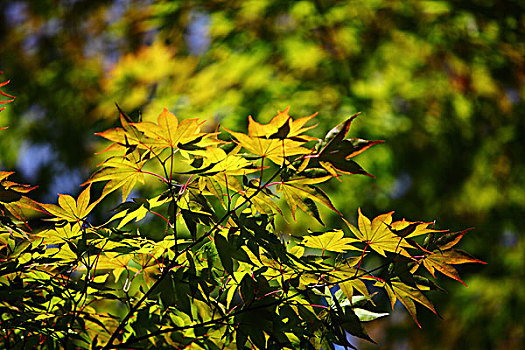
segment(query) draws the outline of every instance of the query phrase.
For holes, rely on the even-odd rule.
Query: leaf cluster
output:
[[[418,325],[416,303],[436,312],[426,293],[439,288],[434,281],[436,271],[461,282],[454,265],[480,261],[454,248],[467,231],[452,233],[434,229],[429,222],[394,221],[391,212],[369,219],[359,210],[356,227],[334,206],[320,185],[346,174],[370,175],[352,159],[380,141],[346,138],[355,115],[330,130],[322,140],[305,134],[316,126],[306,126],[316,115],[295,119],[291,117],[288,109],[278,113],[268,124],[262,124],[249,117],[248,133],[225,129],[210,132],[196,119],[180,120],[165,108],[154,122],[134,121],[119,108],[121,126],[97,134],[110,142],[98,170],[85,182],[85,188],[77,198],[60,193],[57,204],[36,203],[24,195],[33,188],[8,181],[9,172],[0,172],[0,284],[2,288],[0,306],[1,336],[6,346],[70,346],[71,342],[82,348],[186,347],[212,349],[235,348],[288,348],[333,349],[335,344],[355,348],[347,340],[347,333],[371,341],[362,324],[388,315],[375,307],[374,299],[386,294],[392,304],[401,302]],[[293,218],[299,209],[323,223],[318,207],[322,205],[339,214],[342,226],[321,232],[307,232],[300,237],[285,236],[276,225],[276,216],[282,216],[286,204]],[[114,191],[120,191],[122,200],[105,223],[93,223],[90,214],[95,207],[112,199]],[[29,209],[46,213],[47,227],[32,231],[25,220]],[[373,267],[368,262],[374,254],[381,262]],[[417,272],[427,269],[429,276]]]

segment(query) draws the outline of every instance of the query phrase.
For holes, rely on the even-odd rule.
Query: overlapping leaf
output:
[[[105,151],[110,151],[124,149],[128,152],[132,152],[137,148],[148,149],[148,147],[142,143],[142,139],[144,138],[143,133],[139,132],[135,127],[130,124],[130,118],[117,106],[119,109],[119,117],[122,127],[117,127],[109,129],[103,132],[97,133],[95,134],[113,142]]]
[[[402,238],[395,235],[388,227],[392,222],[392,216],[393,212],[386,213],[378,216],[371,221],[365,216],[364,216],[359,207],[358,212],[358,223],[359,229],[349,223],[345,220],[346,224],[358,239],[360,241],[367,244],[371,248],[381,255],[386,256],[385,251],[394,253],[398,253],[405,256],[410,256],[404,248],[409,247],[409,245],[404,242]]]
[[[466,286],[466,285],[460,278],[459,274],[454,266],[455,265],[467,263],[486,263],[471,256],[462,250],[452,249],[470,229],[462,231],[448,234],[443,236],[435,242],[434,250],[430,254],[426,254],[423,258],[417,260],[417,263],[411,271],[413,273],[417,270],[419,266],[424,266],[435,278],[435,272],[436,270],[449,277],[458,281]]]
[[[320,140],[316,147],[316,153],[314,157],[315,162],[335,176],[340,172],[346,174],[360,174],[370,176],[361,166],[351,159],[376,144],[384,142],[385,141],[372,141],[356,138],[344,139],[349,130],[351,123],[359,114],[356,114],[338,125],[328,132],[323,140]]]
[[[96,268],[98,270],[110,270],[114,277],[116,282],[118,280],[122,273],[127,272],[131,270],[135,273],[137,269],[133,267],[128,265],[131,259],[131,255],[127,254],[119,254],[111,252],[107,252],[97,257]]]
[[[418,288],[409,286],[401,282],[391,281],[391,283],[380,282],[376,283],[376,286],[381,286],[385,288],[389,297],[391,304],[392,310],[397,300],[398,300],[403,304],[417,325],[421,327],[416,317],[416,308],[414,301],[424,306],[436,314],[438,314],[434,307],[430,301]]]
[[[439,230],[429,229],[428,226],[432,223],[415,222],[411,222],[404,220],[392,222],[392,216],[393,212],[386,213],[378,216],[371,221],[358,208],[358,229],[354,226],[345,220],[346,224],[359,240],[366,244],[381,255],[386,256],[384,252],[389,252],[399,254],[410,258],[410,254],[405,249],[414,247],[406,241],[407,238],[435,232],[444,232]]]
[[[316,218],[321,224],[323,224],[316,206],[314,202],[321,203],[340,215],[342,215],[333,205],[327,195],[319,188],[313,185],[321,183],[333,177],[329,175],[317,178],[298,177],[277,183],[276,190],[277,193],[282,193],[290,208],[293,219],[295,220],[295,214],[298,207],[300,209]]]
[[[278,213],[282,215],[282,211],[277,205],[274,200],[274,196],[268,191],[260,192],[262,194],[254,196],[255,193],[259,193],[259,191],[257,188],[258,180],[255,180],[254,183],[253,188],[248,187],[238,193],[241,195],[237,200],[235,204],[236,207],[244,203],[247,205],[251,206],[251,208],[254,213],[258,211],[265,214]]]
[[[433,225],[433,222],[412,222],[402,219],[402,220],[394,222],[390,225],[386,223],[385,224],[389,229],[392,233],[399,237],[408,239],[414,237],[423,235],[427,235],[431,233],[441,232],[445,232],[448,230],[437,230],[428,228],[429,225]]]
[[[284,161],[284,158],[292,156],[309,154],[311,150],[302,147],[303,142],[286,139],[285,140],[273,139],[269,139],[251,136],[239,132],[235,132],[225,129],[235,137],[238,143],[251,153],[269,159],[276,164],[282,165]]]
[[[45,230],[38,234],[38,236],[43,238],[43,242],[47,245],[62,244],[68,241],[72,241],[79,238],[82,234],[81,229],[82,223],[77,223],[71,224],[71,222],[67,222],[66,224],[62,225],[58,225],[51,229]]]
[[[90,179],[83,184],[84,185],[102,181],[108,181],[103,190],[101,198],[122,187],[122,200],[125,200],[137,182],[144,183],[144,175],[142,172],[142,168],[147,160],[141,158],[140,153],[136,150],[131,153],[122,157],[113,157],[108,159],[102,164],[102,168],[93,174]]]
[[[198,123],[198,119],[186,119],[179,122],[177,117],[165,108],[159,115],[156,123],[150,122],[131,123],[135,128],[143,133],[147,137],[149,138],[146,143],[155,147],[177,149],[181,146],[189,144],[204,137],[208,137],[212,134],[201,133],[201,127],[202,123]]]
[[[302,134],[311,129],[315,128],[315,125],[306,127],[303,126],[309,121],[315,117],[318,113],[315,113],[309,116],[293,120],[288,113],[290,107],[287,107],[286,109],[277,113],[268,124],[264,125],[257,122],[249,115],[249,124],[248,128],[250,136],[279,139],[289,138],[296,141],[312,141],[317,140],[317,138]]]
[[[323,233],[319,235],[311,235],[304,237],[301,243],[303,245],[310,248],[315,248],[323,251],[341,252],[339,253],[345,252],[351,250],[360,250],[350,244],[356,242],[356,240],[352,238],[344,238],[344,232],[341,230],[334,230]]]
[[[370,279],[363,270],[354,267],[359,264],[361,257],[357,256],[358,257],[349,258],[336,265],[334,270],[329,273],[334,278],[329,280],[339,282],[338,285],[348,300],[352,300],[355,294],[354,291],[361,293],[368,301],[372,301],[371,296],[366,286],[365,281]]]
[[[91,186],[87,186],[78,197],[76,200],[71,196],[66,194],[59,194],[58,205],[52,204],[42,204],[41,206],[48,212],[55,217],[56,220],[65,220],[71,222],[81,222],[89,214],[98,202],[98,200],[90,204],[90,190]]]
[[[305,123],[314,117],[314,115],[296,120],[291,119],[285,110],[285,112],[281,112],[274,117],[271,122],[265,125],[255,122],[250,116],[249,121],[249,131],[248,135],[243,133],[226,130],[233,135],[240,145],[253,154],[269,159],[277,165],[282,165],[285,157],[310,154],[310,150],[303,147],[304,143],[315,138],[307,136],[301,135],[304,131],[306,131],[312,127],[303,127]]]
[[[25,221],[26,217],[25,213],[25,209],[41,211],[39,204],[23,195],[35,189],[38,186],[33,186],[21,184],[7,180],[8,177],[14,173],[11,172],[0,171],[0,212],[3,212],[4,209],[19,220]]]
[[[242,175],[252,173],[258,170],[251,162],[237,154],[240,149],[240,146],[228,153],[227,153],[221,148],[209,146],[202,150],[197,150],[192,152],[192,156],[197,157],[190,160],[190,165],[196,169],[183,173],[188,174],[197,174],[201,176],[211,176],[219,173],[229,175],[227,176]]]

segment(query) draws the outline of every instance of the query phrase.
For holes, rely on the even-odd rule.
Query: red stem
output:
[[[172,227],[172,225],[168,219],[167,219],[162,215],[154,211],[150,210],[149,212],[158,216],[168,223],[169,226]]]

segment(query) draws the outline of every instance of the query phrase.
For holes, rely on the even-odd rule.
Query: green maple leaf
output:
[[[219,173],[231,176],[236,175],[245,175],[259,170],[252,163],[237,154],[241,147],[239,146],[227,153],[221,148],[209,146],[202,150],[196,150],[191,153],[193,157],[198,157],[203,160],[197,165],[195,165],[195,158],[189,159],[190,165],[196,169],[188,172],[184,172],[184,174],[198,174],[202,176],[211,176]]]
[[[390,252],[408,257],[412,257],[404,248],[415,248],[405,240],[415,236],[437,232],[443,232],[443,230],[428,229],[428,225],[433,223],[415,222],[411,222],[404,219],[400,221],[392,222],[392,217],[393,211],[378,216],[371,221],[358,208],[358,229],[347,221],[344,220],[348,227],[361,242],[365,243],[382,256],[386,256],[385,252]]]
[[[273,199],[275,196],[268,191],[261,191],[259,195],[253,195],[258,191],[259,181],[254,179],[252,183],[253,188],[248,187],[238,192],[240,196],[237,200],[235,206],[239,206],[247,201],[252,205],[252,213],[258,212],[266,214],[278,213],[282,216],[283,215],[281,209],[278,207]]]
[[[98,257],[95,265],[97,270],[110,270],[114,277],[116,282],[123,272],[129,272],[130,270],[137,271],[137,269],[133,267],[128,265],[131,259],[131,255],[125,254],[119,254],[112,252],[106,252]]]
[[[113,142],[110,146],[100,153],[107,151],[111,151],[125,149],[127,153],[134,150],[137,148],[148,149],[148,147],[144,145],[142,141],[144,137],[143,133],[139,132],[135,127],[130,124],[130,118],[122,111],[118,105],[119,112],[119,116],[122,127],[112,128],[102,132],[95,134]]]
[[[279,111],[272,119],[269,123],[265,125],[257,122],[249,115],[249,124],[248,128],[250,136],[266,138],[282,139],[289,138],[296,141],[308,141],[317,140],[317,138],[301,134],[316,127],[316,125],[305,127],[304,126],[307,122],[314,118],[318,113],[315,113],[309,116],[293,120],[288,113],[290,107],[287,107],[283,112]]]
[[[142,220],[149,212],[149,207],[145,207],[147,206],[142,203],[132,202],[125,202],[113,210],[119,211],[111,217],[108,223],[118,219],[121,219],[116,229],[120,229],[128,223],[134,220],[137,222]]]
[[[52,229],[44,230],[37,235],[42,238],[43,238],[43,242],[47,245],[60,244],[64,243],[68,241],[72,241],[80,237],[82,233],[81,230],[81,223],[77,222],[73,224],[68,222],[64,225],[57,225]]]
[[[287,139],[283,140],[275,139],[269,139],[247,135],[243,133],[230,131],[231,130],[225,129],[234,136],[239,144],[251,153],[261,157],[267,158],[278,165],[282,165],[285,157],[300,155],[306,155],[312,152],[308,149],[301,146],[305,142],[295,141]]]

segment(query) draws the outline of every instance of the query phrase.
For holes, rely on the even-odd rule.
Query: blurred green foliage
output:
[[[521,319],[525,309],[524,254],[525,165],[523,161],[525,121],[522,115],[525,105],[525,4],[519,0],[409,1],[132,1],[102,0],[48,1],[18,1],[0,2],[0,68],[12,82],[2,89],[18,99],[0,114],[0,126],[10,126],[0,140],[0,165],[5,169],[18,169],[18,176],[40,185],[38,195],[43,198],[65,191],[76,192],[97,160],[90,155],[101,147],[93,134],[117,122],[116,102],[133,117],[151,121],[164,106],[182,118],[195,117],[208,120],[207,125],[212,131],[218,123],[232,130],[244,129],[249,113],[265,123],[277,111],[291,105],[290,114],[300,117],[319,110],[320,131],[360,110],[364,114],[353,126],[353,132],[365,138],[387,140],[359,162],[377,179],[355,176],[345,181],[331,197],[336,206],[352,213],[360,206],[372,214],[395,208],[400,217],[428,219],[456,230],[473,225],[477,228],[463,240],[467,250],[490,264],[462,270],[469,289],[450,284],[446,304],[436,303],[445,321],[422,318],[423,330],[415,330],[409,320],[392,318],[375,324],[376,340],[387,348],[407,346],[411,348],[523,348],[525,333]],[[299,229],[317,225],[298,216]],[[34,164],[24,160],[28,155],[42,159]]]

